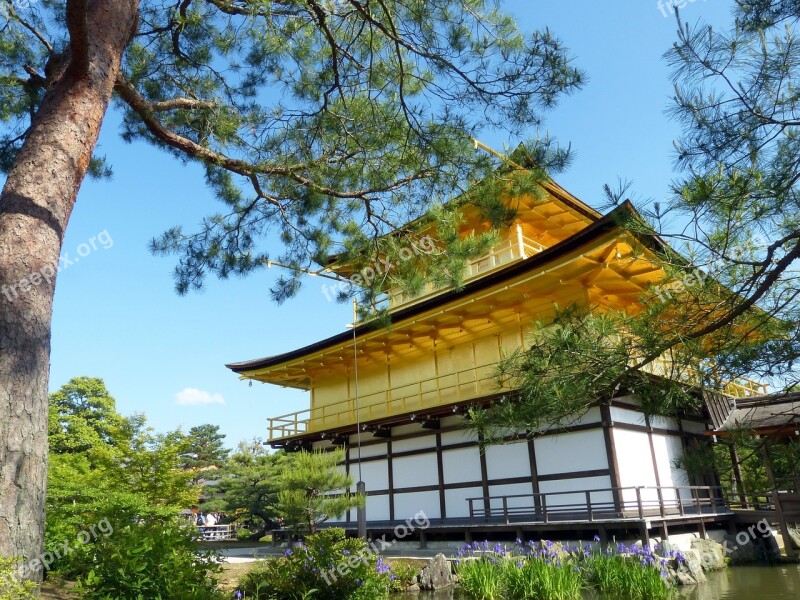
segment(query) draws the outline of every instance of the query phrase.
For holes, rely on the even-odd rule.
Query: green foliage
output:
[[[600,592],[615,598],[624,598],[628,600],[658,600],[668,598],[672,595],[672,590],[667,582],[660,572],[660,567],[647,565],[637,556],[626,556],[615,554],[596,553],[591,555],[587,562],[588,582]]]
[[[778,489],[792,489],[795,485],[795,475],[800,469],[800,442],[794,439],[775,441],[767,437],[757,438],[749,429],[731,430],[729,436],[713,445],[692,446],[684,451],[677,464],[691,474],[703,473],[712,470],[717,473],[723,486],[727,488],[732,497],[739,499],[742,491],[737,486],[730,450],[730,444],[735,448],[742,478],[743,492],[752,506],[761,503],[774,489],[765,466],[764,452],[766,452],[772,465]]]
[[[277,509],[289,524],[304,525],[311,534],[315,533],[317,526],[331,518],[339,517],[347,511],[363,504],[364,498],[349,491],[353,486],[353,479],[338,466],[344,461],[344,451],[340,449],[327,452],[299,452],[290,455],[280,474]]]
[[[421,568],[414,560],[395,559],[391,559],[390,566],[391,573],[390,592],[399,592],[403,591],[408,587],[416,583],[416,579],[420,572]]]
[[[97,461],[101,461],[105,456],[105,452],[113,452],[127,433],[128,423],[116,410],[116,401],[109,393],[102,379],[86,377],[78,377],[72,379],[57,391],[50,395],[49,428],[48,433],[51,454],[82,453],[95,456]]]
[[[236,537],[238,541],[245,541],[251,538],[253,534],[249,529],[244,528],[236,529]]]
[[[50,398],[50,422],[55,442],[49,461],[45,537],[45,549],[51,551],[66,546],[73,550],[68,553],[55,553],[50,568],[68,577],[85,576],[96,554],[97,535],[90,535],[86,544],[81,537],[94,525],[104,520],[115,530],[140,519],[164,519],[174,517],[179,509],[197,502],[199,490],[191,484],[192,474],[181,468],[181,436],[176,432],[166,435],[152,433],[142,416],[124,418],[116,412],[114,401],[100,379],[81,377],[72,380]],[[70,432],[75,432],[83,442],[76,443],[69,440]]]
[[[512,550],[498,544],[491,548],[488,542],[475,543],[460,550],[457,567],[460,585],[468,597],[480,600],[579,600],[585,588],[593,588],[609,597],[630,600],[664,600],[672,594],[665,567],[671,560],[682,560],[679,554],[673,553],[666,557],[633,546],[627,547],[621,544],[603,549],[590,544],[582,548],[566,548],[548,541],[537,544],[533,543],[523,544],[519,540]]]
[[[36,591],[37,585],[30,581],[20,581],[17,576],[19,565],[19,561],[15,559],[0,556],[0,600],[34,600],[39,597]]]
[[[639,319],[617,312],[591,313],[584,307],[573,306],[557,312],[553,322],[537,322],[530,331],[525,345],[503,359],[498,366],[498,384],[501,389],[517,391],[497,404],[470,409],[471,426],[479,432],[487,443],[493,443],[520,429],[536,432],[568,425],[581,417],[589,408],[620,394],[620,390],[635,390],[646,412],[653,414],[669,414],[696,407],[697,397],[672,379],[651,377],[646,371],[630,369],[637,363],[645,367],[650,363],[643,357],[658,357],[663,349],[656,341],[638,331]],[[692,355],[676,356],[670,365],[672,376],[679,380],[697,362]]]
[[[693,220],[693,229],[677,235],[681,239],[689,238],[693,266],[704,269],[734,293],[715,306],[715,313],[704,325],[727,334],[731,342],[716,360],[732,372],[754,374],[787,389],[799,380],[794,366],[800,353],[800,335],[796,326],[800,312],[796,297],[800,251],[800,202],[798,194],[800,140],[796,116],[800,78],[800,57],[796,49],[800,8],[796,2],[765,2],[761,0],[743,0],[734,4],[731,26],[714,28],[702,23],[681,23],[677,40],[666,57],[676,83],[671,112],[684,129],[675,147],[684,176],[676,183],[672,201],[663,216]],[[743,322],[741,312],[755,305],[760,313]],[[734,329],[725,321],[733,315],[739,327]]]
[[[249,529],[262,535],[277,515],[275,507],[278,497],[278,482],[282,466],[288,460],[284,452],[268,453],[259,439],[250,442],[242,442],[217,476],[217,482],[213,487],[205,488],[214,495],[202,505],[207,510],[218,510],[233,515],[237,522],[246,524]]]
[[[459,584],[466,595],[477,600],[499,600],[504,597],[505,589],[504,582],[505,564],[498,559],[493,562],[488,559],[478,558],[471,560],[464,560],[459,563],[458,570]]]
[[[283,557],[262,562],[243,577],[238,586],[246,598],[257,600],[292,600],[310,597],[316,600],[377,600],[388,597],[391,579],[390,571],[378,556],[374,555],[363,540],[346,537],[343,529],[331,528],[309,536],[304,544],[300,544],[287,551]]]
[[[124,55],[117,99],[123,112],[122,138],[150,142],[181,158],[202,163],[207,183],[223,204],[222,210],[204,220],[196,233],[173,228],[151,242],[154,253],[177,253],[176,286],[180,293],[200,287],[209,272],[225,278],[264,268],[267,239],[281,239],[284,249],[276,259],[295,267],[327,266],[330,254],[358,263],[384,256],[396,263],[398,246],[410,246],[419,235],[401,226],[465,191],[477,181],[494,178],[495,161],[473,149],[471,137],[499,129],[515,135],[540,125],[562,96],[580,89],[583,79],[561,41],[547,29],[526,33],[493,2],[485,0],[391,0],[369,5],[354,1],[285,2],[213,0],[180,4],[141,0],[139,26]],[[39,1],[26,8],[24,21],[12,10],[0,36],[0,168],[9,169],[27,134],[28,125],[65,57],[60,51],[67,37],[63,2]],[[456,283],[462,278],[462,259],[486,242],[480,234],[465,242],[452,235],[457,206],[439,209],[446,215],[438,238],[452,240],[431,271]],[[531,154],[541,169],[563,167],[569,154],[547,138],[530,144]],[[486,193],[465,198],[498,224],[506,216],[490,186]],[[280,302],[298,291],[299,273],[279,280],[272,293]],[[378,277],[364,289],[365,306],[390,282]],[[392,275],[414,287],[419,280],[409,268]],[[106,173],[96,158],[93,173]],[[393,231],[395,240],[380,240]]]
[[[119,598],[146,600],[218,600],[223,597],[216,590],[216,575],[222,570],[214,553],[199,551],[195,538],[196,531],[192,526],[188,528],[178,523],[172,518],[150,518],[128,523],[117,528],[112,535],[99,539],[94,546],[92,556],[86,556],[88,572],[78,579],[77,590],[81,598],[88,600],[115,600]]]
[[[219,433],[219,425],[205,424],[198,426],[192,427],[182,441],[185,446],[182,453],[184,461],[184,468],[200,470],[210,467],[221,468],[227,459],[230,451],[225,448],[223,441],[226,435]]]

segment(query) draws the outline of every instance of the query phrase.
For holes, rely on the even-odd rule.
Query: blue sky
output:
[[[325,280],[309,279],[299,297],[279,307],[271,301],[268,290],[278,272],[265,270],[244,280],[208,281],[205,291],[180,297],[175,294],[171,274],[175,258],[153,258],[146,245],[153,236],[178,223],[190,228],[218,206],[204,186],[200,168],[182,163],[149,146],[123,144],[118,134],[119,116],[112,111],[104,124],[99,149],[115,169],[111,181],[86,181],[80,193],[63,248],[74,262],[59,275],[54,310],[51,367],[52,391],[76,375],[103,377],[123,414],[143,412],[158,431],[209,423],[219,424],[230,446],[253,436],[266,437],[266,418],[306,408],[309,401],[305,393],[259,384],[248,385],[224,367],[225,363],[284,352],[340,332],[350,320],[350,306],[328,302],[320,287]],[[613,3],[578,0],[543,2],[517,0],[503,3],[527,30],[546,26],[563,39],[590,80],[583,91],[563,102],[547,119],[546,130],[561,141],[571,142],[576,157],[570,169],[556,178],[563,186],[592,206],[602,204],[602,186],[621,178],[633,181],[632,196],[641,200],[666,198],[673,173],[672,141],[679,131],[665,113],[672,87],[662,56],[675,38],[676,22],[652,0],[617,0]],[[692,22],[700,19],[717,24],[728,23],[732,2],[720,0],[683,1],[682,16]],[[112,241],[87,254],[81,245],[104,232]],[[515,145],[519,140],[491,134],[482,140],[498,148]]]

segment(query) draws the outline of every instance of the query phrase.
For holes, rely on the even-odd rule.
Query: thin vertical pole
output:
[[[354,382],[355,402],[357,433],[356,431],[357,443],[357,463],[358,471],[357,494],[364,498],[364,503],[357,510],[357,518],[358,534],[359,538],[366,540],[367,536],[366,527],[366,486],[362,476],[361,451],[361,433],[360,414],[359,395],[358,372],[357,335],[356,331],[357,323],[357,299],[353,298],[353,343],[354,365]]]

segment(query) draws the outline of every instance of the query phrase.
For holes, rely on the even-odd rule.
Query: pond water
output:
[[[800,565],[782,565],[780,566],[754,566],[730,568],[721,572],[708,574],[709,581],[705,584],[680,588],[675,596],[675,600],[800,600]],[[452,590],[422,593],[414,597],[420,600],[467,600],[466,597]],[[589,593],[585,598],[599,600],[613,600]]]

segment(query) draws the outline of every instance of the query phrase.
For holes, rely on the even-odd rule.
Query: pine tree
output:
[[[103,177],[110,169],[93,151],[112,97],[123,114],[122,135],[128,141],[146,141],[180,159],[203,164],[207,183],[224,204],[221,212],[206,219],[195,234],[176,227],[153,242],[155,252],[178,252],[177,287],[180,293],[201,286],[204,274],[243,275],[266,266],[265,237],[283,241],[283,261],[294,267],[326,266],[330,253],[369,264],[381,250],[380,237],[489,174],[491,162],[471,149],[470,136],[498,127],[516,134],[541,123],[543,113],[580,86],[581,78],[560,41],[547,30],[524,36],[511,19],[485,0],[344,0],[337,3],[319,0],[45,0],[35,3],[0,0],[0,166],[8,173],[0,198],[0,406],[0,554],[31,557],[41,552],[46,463],[47,394],[52,303],[62,241],[80,186],[87,173]],[[478,246],[449,235],[451,253],[441,252],[443,269]],[[563,164],[567,154],[546,143],[535,147],[542,167]],[[386,243],[386,255],[419,242],[410,230]],[[299,280],[289,276],[273,292],[281,301],[297,291]],[[492,194],[465,199],[492,211]],[[458,222],[456,207],[441,221],[452,233]]]

